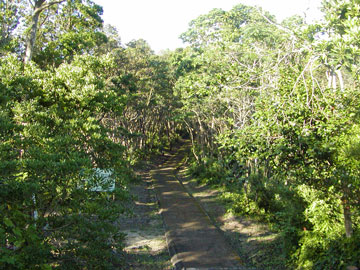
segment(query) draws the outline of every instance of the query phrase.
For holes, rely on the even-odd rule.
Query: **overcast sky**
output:
[[[275,15],[279,21],[295,14],[303,15],[307,12],[307,22],[321,16],[318,10],[321,0],[94,0],[94,2],[104,7],[104,14],[103,18],[106,24],[111,24],[117,28],[123,44],[135,39],[143,38],[149,43],[153,50],[157,52],[167,48],[172,50],[179,47],[183,46],[181,40],[178,39],[179,35],[187,30],[190,21],[197,18],[199,15],[207,13],[214,8],[220,8],[224,10],[229,10],[234,6],[240,3],[248,5],[257,5]]]

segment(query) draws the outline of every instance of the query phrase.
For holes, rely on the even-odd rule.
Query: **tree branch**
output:
[[[297,38],[295,34],[294,36],[294,32],[287,28],[279,24],[274,22],[267,17],[260,9],[261,8],[257,8],[259,13],[260,13],[263,18],[272,25],[273,25],[285,32],[291,35],[291,36],[294,40],[298,40],[298,36]]]
[[[34,2],[33,4],[32,0],[28,0],[29,4],[33,7],[34,7]]]
[[[58,0],[60,1],[55,1],[48,3],[44,5],[41,5],[38,9],[37,8],[38,12],[40,12],[56,4],[59,4],[66,1],[67,0]]]

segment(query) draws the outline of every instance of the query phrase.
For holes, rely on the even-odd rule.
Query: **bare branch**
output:
[[[60,0],[58,1],[53,1],[41,6],[41,7],[38,8],[39,12],[40,12],[54,5],[59,4],[66,1],[67,0]]]
[[[33,8],[35,4],[34,4],[32,0],[28,0],[29,3]]]
[[[285,32],[291,35],[291,36],[294,40],[298,40],[298,38],[294,33],[294,32],[287,28],[279,24],[274,22],[267,17],[260,9],[260,8],[257,7],[257,8],[259,12],[266,21],[270,23],[270,24],[275,26]]]

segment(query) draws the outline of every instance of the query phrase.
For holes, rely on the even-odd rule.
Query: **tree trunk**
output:
[[[32,59],[33,53],[35,46],[36,38],[38,27],[38,23],[41,12],[46,9],[54,5],[59,4],[65,1],[66,0],[53,1],[49,3],[45,4],[47,0],[35,0],[35,2],[33,10],[33,14],[31,18],[30,32],[26,43],[26,49],[25,53],[24,62],[27,63],[31,61]]]
[[[194,156],[197,161],[199,161],[199,157],[197,155],[195,150],[194,137],[191,126],[185,121],[184,121],[186,125],[191,139],[192,147],[192,151]]]
[[[353,232],[351,216],[350,206],[349,206],[346,201],[347,200],[343,201],[343,210],[344,220],[346,236],[347,238],[351,238],[353,234]]]
[[[340,69],[336,70],[335,72],[338,77],[341,91],[343,92],[344,90],[344,82],[342,74]]]
[[[36,40],[36,37],[38,26],[39,17],[43,9],[42,6],[45,2],[45,0],[37,0],[36,2],[35,0],[34,11],[31,19],[31,23],[30,32],[27,41],[26,45],[26,49],[24,61],[26,63],[30,62],[32,59],[34,49]]]

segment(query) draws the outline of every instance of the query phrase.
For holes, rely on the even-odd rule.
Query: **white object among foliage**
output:
[[[89,190],[97,192],[111,192],[115,190],[115,177],[112,169],[107,169],[93,168],[93,175],[89,178],[91,179],[84,179],[87,183],[86,187],[87,185],[89,188]]]

